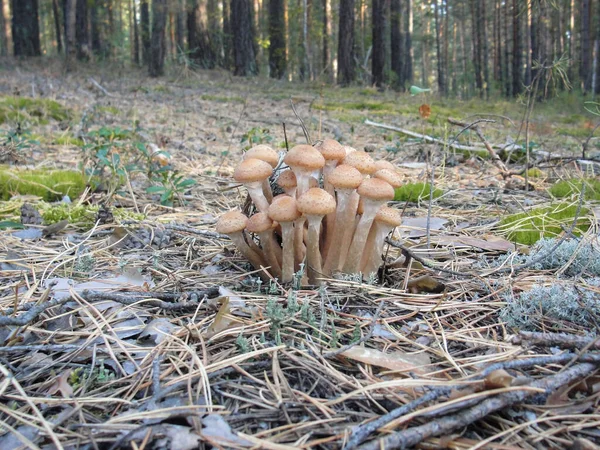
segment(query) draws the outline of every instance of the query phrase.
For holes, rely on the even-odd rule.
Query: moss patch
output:
[[[395,194],[394,201],[403,201],[418,202],[424,199],[428,199],[430,194],[430,183],[409,183],[395,189]],[[440,189],[434,188],[433,194],[433,198],[439,198],[443,193]]]
[[[201,99],[205,101],[213,101],[221,103],[244,103],[244,98],[243,98],[239,96],[227,96],[219,95],[203,94],[205,95],[201,95]]]
[[[61,198],[65,195],[75,198],[79,196],[85,188],[86,184],[85,178],[80,172],[67,170],[17,170],[5,168],[0,168],[0,199],[7,200],[14,195],[32,195],[37,196],[49,201],[57,200]]]
[[[71,134],[62,134],[64,135],[54,136],[51,141],[55,145],[76,146],[81,147],[85,144],[81,139],[73,137]]]
[[[73,116],[71,111],[55,101],[47,99],[35,99],[23,97],[4,96],[0,98],[0,124],[7,122],[23,122],[38,123],[45,124],[51,119],[58,121],[70,120]]]
[[[600,181],[593,179],[573,179],[571,180],[565,180],[555,183],[549,190],[550,194],[557,198],[565,198],[580,194],[584,182],[585,184],[585,200],[600,200]]]
[[[535,208],[527,212],[510,215],[502,219],[498,227],[499,231],[506,234],[509,240],[524,245],[530,245],[535,243],[543,237],[548,238],[556,237],[563,232],[563,227],[568,228],[571,226],[577,210],[577,205],[566,203],[560,203],[555,206]],[[574,235],[579,235],[587,230],[590,225],[590,221],[586,216],[589,211],[585,208],[581,208],[577,224],[574,230]]]

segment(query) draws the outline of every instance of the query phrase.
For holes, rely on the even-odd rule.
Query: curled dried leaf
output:
[[[431,109],[429,105],[427,104],[422,104],[419,108],[419,113],[422,118],[426,120],[427,119],[430,117],[431,113]]]
[[[484,383],[485,389],[491,389],[506,388],[511,386],[514,380],[513,376],[503,369],[499,369],[492,372],[484,379]]]

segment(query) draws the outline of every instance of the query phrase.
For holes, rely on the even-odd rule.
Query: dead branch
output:
[[[550,347],[554,346],[564,348],[582,348],[589,345],[591,349],[600,349],[600,340],[596,337],[589,337],[579,336],[563,333],[559,333],[519,331],[518,335],[513,336],[510,340],[510,344],[519,345],[528,344],[533,345],[537,345],[545,347]]]
[[[376,450],[381,448],[392,449],[402,449],[414,446],[433,436],[439,436],[469,425],[501,409],[521,402],[537,393],[529,390],[510,392],[486,399],[477,405],[466,409],[461,412],[452,414],[433,421],[389,435],[384,438],[372,441],[359,447],[360,450]],[[542,379],[533,381],[522,387],[543,389],[548,394],[563,386],[588,375],[598,368],[596,364],[582,363],[558,374]]]
[[[90,77],[89,80],[91,83],[105,95],[109,97],[114,97],[114,95],[109,92],[94,79],[95,78]]]

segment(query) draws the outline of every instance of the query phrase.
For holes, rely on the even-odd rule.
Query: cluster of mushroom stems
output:
[[[361,273],[366,277],[377,271],[382,263],[382,253],[386,235],[401,223],[401,212],[385,205],[394,198],[395,188],[401,185],[402,177],[390,162],[383,160],[375,161],[369,154],[343,145],[333,139],[326,139],[316,145],[298,145],[286,152],[281,165],[278,152],[267,145],[258,145],[247,151],[241,164],[235,169],[234,178],[246,188],[257,211],[249,218],[238,210],[229,211],[219,218],[216,228],[218,232],[229,236],[241,254],[256,268],[263,279],[268,279],[267,272],[284,283],[290,282],[304,264],[307,276],[301,284],[318,285],[338,272],[349,274]],[[273,179],[285,193],[273,197],[270,180]]]

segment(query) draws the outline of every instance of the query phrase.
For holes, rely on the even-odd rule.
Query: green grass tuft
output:
[[[76,198],[82,193],[86,186],[86,181],[81,172],[66,170],[17,170],[4,168],[0,168],[0,199],[7,200],[14,195],[33,195],[38,196],[48,201],[60,200],[64,195],[68,195],[72,198]]]
[[[519,244],[528,245],[532,245],[542,238],[550,238],[555,237],[563,232],[563,227],[568,228],[571,226],[577,210],[577,205],[566,203],[560,203],[553,206],[535,208],[527,212],[509,215],[502,219],[498,226],[498,230],[506,235],[508,239]],[[586,216],[589,211],[585,208],[581,208],[577,224],[574,230],[574,235],[579,235],[587,230],[590,225],[590,221]]]
[[[62,121],[72,119],[73,115],[71,111],[57,102],[49,99],[37,99],[22,97],[5,96],[0,98],[0,124],[7,122],[26,122],[38,124],[43,124],[48,123],[49,119],[53,119],[57,121]]]
[[[530,178],[542,178],[544,177],[544,173],[538,168],[531,168],[527,170],[527,176]]]
[[[418,202],[424,199],[428,199],[430,194],[430,183],[409,183],[395,189],[395,194],[394,201],[403,201]],[[443,193],[440,189],[434,188],[433,194],[433,198],[439,198]]]
[[[556,198],[567,198],[575,195],[579,196],[584,182],[586,187],[585,192],[585,200],[600,200],[600,181],[594,179],[588,178],[586,179],[579,179],[565,180],[557,182],[549,189],[549,193]]]

